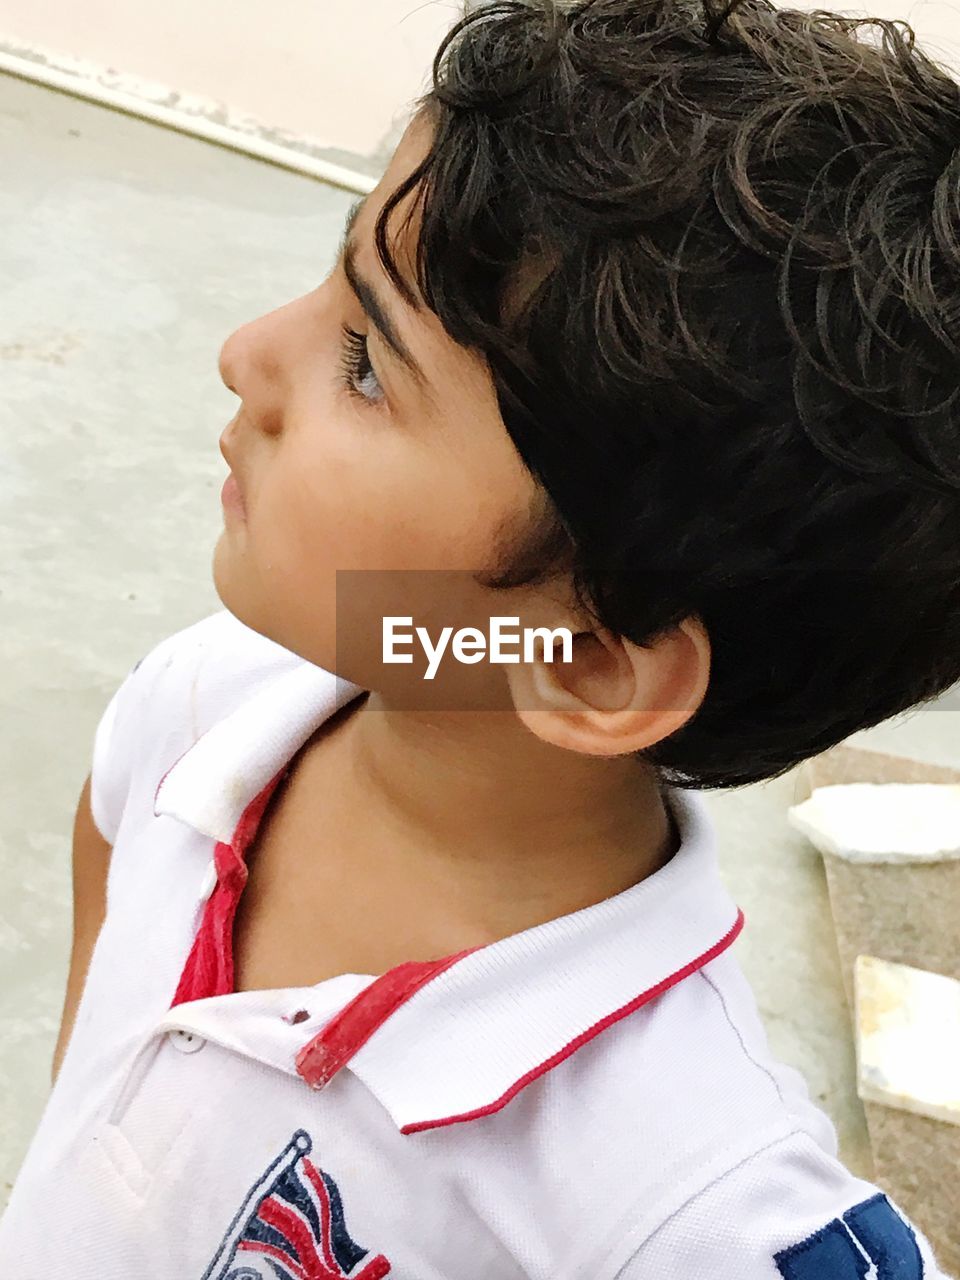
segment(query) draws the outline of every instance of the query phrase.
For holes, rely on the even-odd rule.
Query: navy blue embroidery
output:
[[[774,1260],[783,1280],[863,1280],[871,1271],[871,1261],[876,1269],[876,1280],[923,1280],[924,1268],[915,1233],[893,1208],[886,1196],[881,1193],[855,1207],[800,1243],[776,1254]]]
[[[353,1240],[346,1227],[342,1199],[335,1180],[308,1159],[313,1143],[307,1132],[298,1129],[286,1147],[251,1188],[222,1239],[216,1254],[201,1280],[334,1280],[334,1276],[357,1280],[381,1280],[390,1273],[391,1265],[381,1253],[373,1257]]]
[[[844,1220],[876,1264],[879,1280],[922,1280],[924,1270],[922,1258],[914,1231],[893,1209],[885,1195],[880,1194],[857,1206],[844,1215]]]
[[[869,1262],[857,1248],[848,1232],[838,1219],[800,1243],[775,1255],[774,1260],[784,1280],[864,1280],[870,1269]]]

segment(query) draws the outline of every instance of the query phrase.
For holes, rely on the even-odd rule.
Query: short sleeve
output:
[[[102,714],[94,734],[91,771],[90,802],[93,820],[101,834],[112,846],[115,842],[123,811],[129,791],[134,747],[132,728],[136,721],[134,706],[140,692],[137,673],[142,664],[142,659],[128,674],[114,693]]]
[[[952,1280],[938,1265],[923,1234],[878,1187],[855,1177],[804,1133],[797,1132],[759,1151],[698,1193],[642,1243],[616,1275],[618,1280],[806,1280]]]
[[[103,712],[94,732],[91,768],[90,801],[94,823],[107,841],[114,846],[130,792],[136,766],[150,728],[148,713],[159,682],[178,657],[188,652],[219,618],[219,614],[160,640],[133,666],[114,693]]]
[[[148,764],[152,771],[149,784],[153,787],[184,746],[163,762],[158,762],[156,752],[170,751],[172,743],[197,734],[197,672],[207,657],[213,654],[210,683],[214,707],[222,704],[222,687],[243,677],[249,681],[251,671],[270,671],[279,657],[294,660],[290,652],[247,627],[224,608],[160,640],[133,666],[107,703],[93,734],[90,799],[93,821],[104,838],[114,846],[128,800],[137,786],[139,766]]]

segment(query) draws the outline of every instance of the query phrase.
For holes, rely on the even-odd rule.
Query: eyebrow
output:
[[[338,259],[342,258],[344,273],[363,310],[397,358],[411,374],[422,389],[427,390],[427,380],[423,370],[398,332],[387,310],[373,287],[360,273],[356,265],[357,247],[355,240],[351,239],[354,226],[368,197],[364,196],[353,203],[348,211],[338,252]]]

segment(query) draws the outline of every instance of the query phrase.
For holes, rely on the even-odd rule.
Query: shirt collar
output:
[[[735,941],[744,920],[720,879],[713,825],[704,800],[697,792],[666,786],[662,791],[677,823],[681,844],[671,861],[653,875],[611,898],[479,948],[431,962],[410,962],[368,982],[298,1053],[289,1066],[315,1087],[323,1087],[345,1066],[373,1092],[403,1133],[470,1120],[501,1110],[519,1091],[607,1029],[703,967]],[[230,843],[247,808],[326,719],[364,690],[304,660],[264,686],[208,730],[169,769],[156,788],[153,812],[175,818],[218,841]]]

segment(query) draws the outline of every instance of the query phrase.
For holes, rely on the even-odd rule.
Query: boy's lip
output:
[[[221,436],[219,442],[221,452],[235,480],[240,494],[241,500],[245,500],[244,487],[237,473],[232,460],[224,444],[224,436]]]

